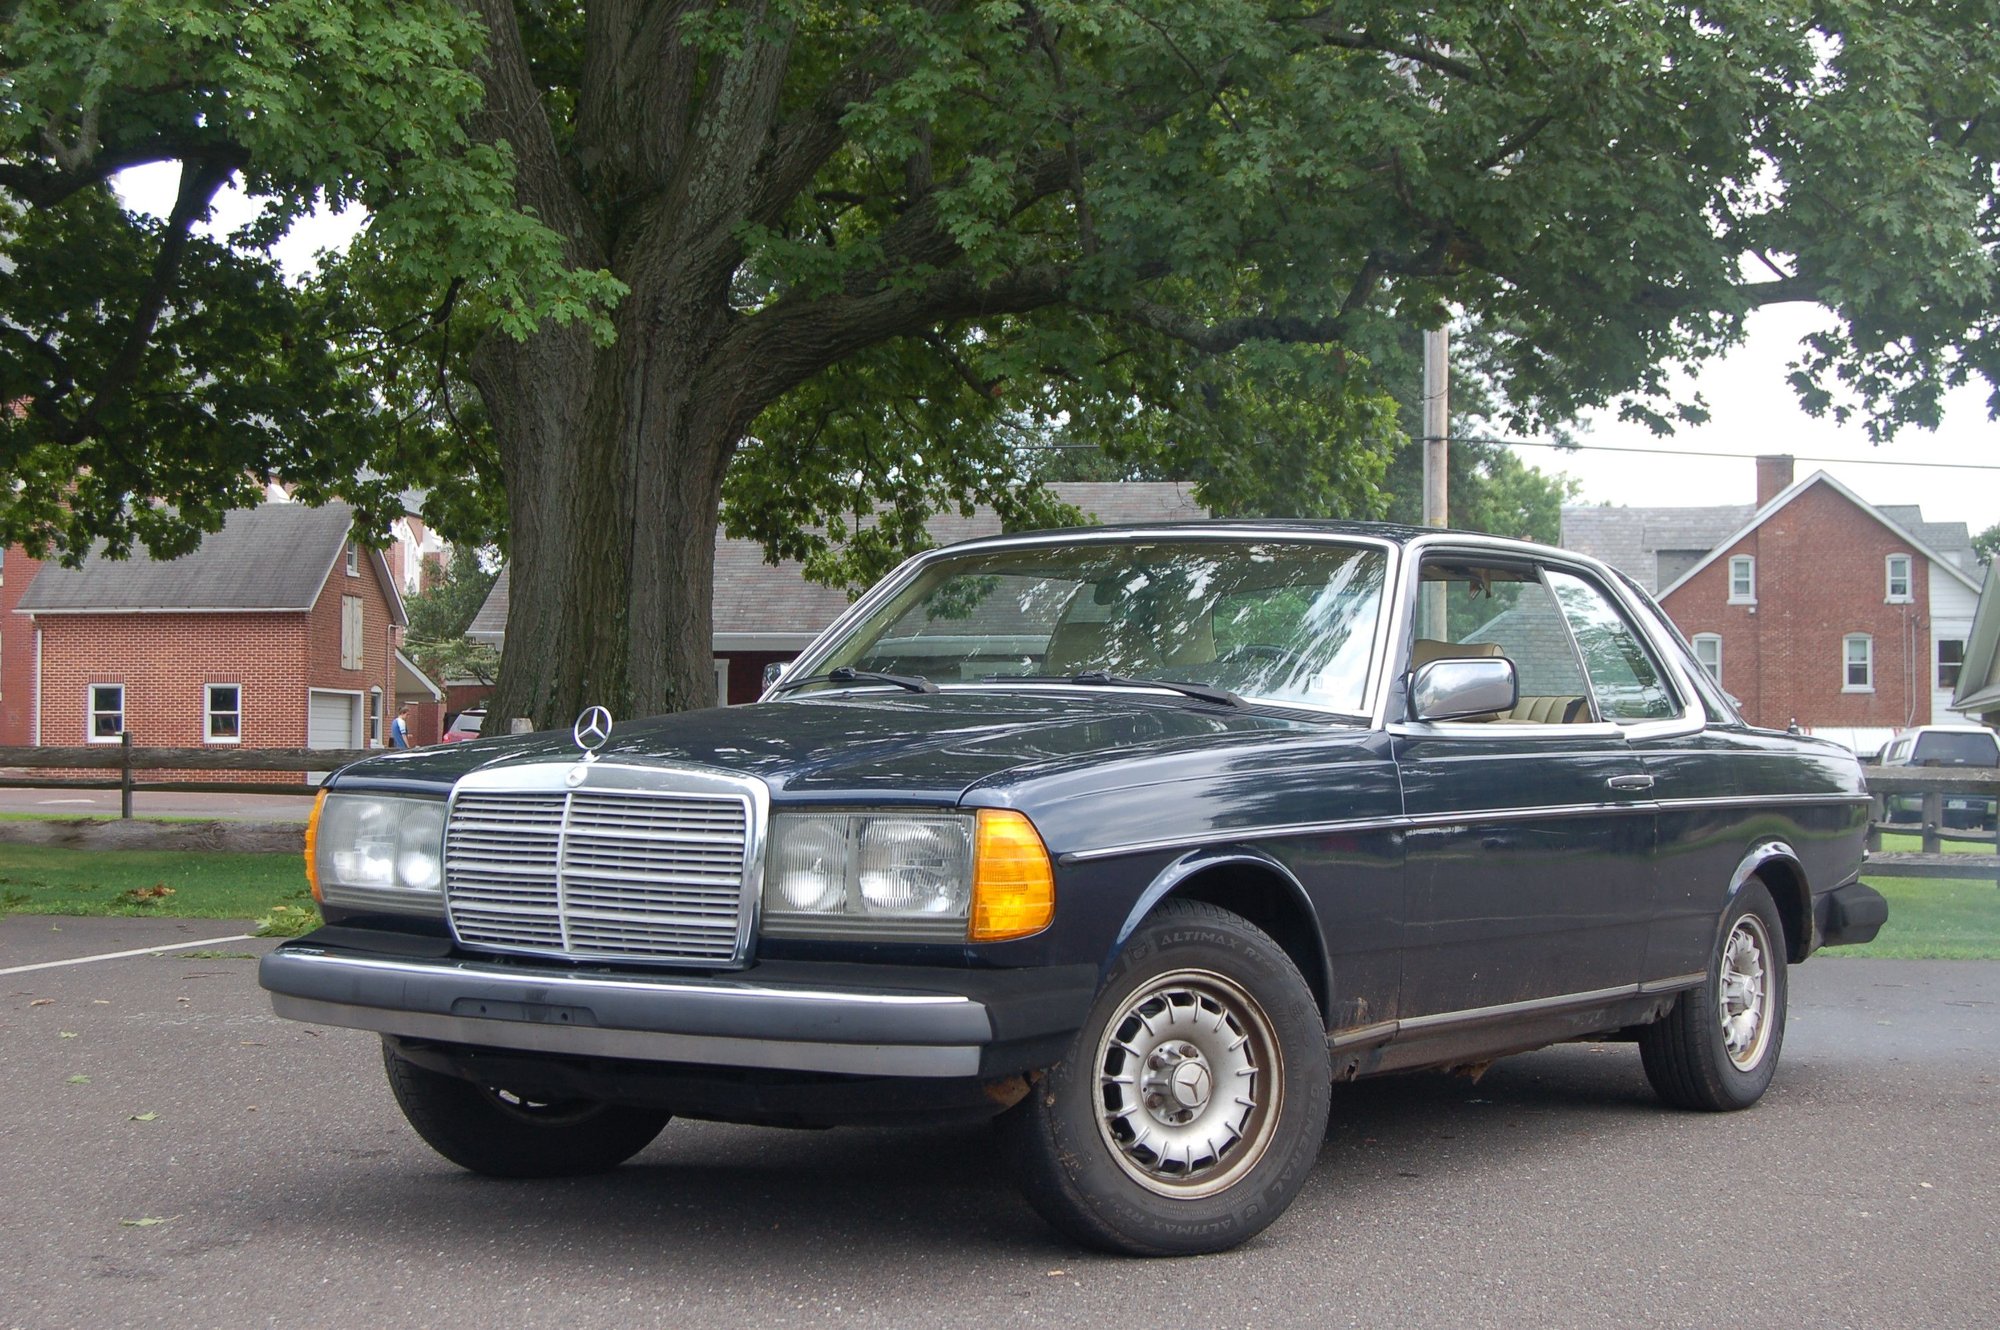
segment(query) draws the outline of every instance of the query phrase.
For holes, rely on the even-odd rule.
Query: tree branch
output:
[[[1487,73],[1477,66],[1416,43],[1382,35],[1365,29],[1355,31],[1345,27],[1333,9],[1329,8],[1305,17],[1296,24],[1297,28],[1316,37],[1322,44],[1344,49],[1390,55],[1460,80],[1482,85],[1488,81]]]
[[[849,62],[802,113],[776,126],[754,174],[747,219],[760,225],[777,225],[790,205],[846,140],[842,122],[848,110],[904,74],[915,61],[915,53],[899,45],[893,36],[885,36]],[[921,0],[919,8],[935,16],[958,8],[961,0]]]
[[[64,423],[54,400],[34,404],[38,415],[51,424],[56,438],[69,445],[81,442],[92,434],[107,402],[123,391],[134,377],[176,281],[195,220],[205,215],[216,192],[248,159],[239,149],[184,161],[176,202],[166,222],[165,235],[146,286],[141,294],[120,347],[97,381],[90,402],[72,419]]]
[[[484,106],[473,118],[474,133],[484,141],[507,143],[514,154],[516,199],[564,239],[566,257],[579,267],[604,267],[603,239],[558,150],[525,51],[512,0],[460,0],[483,20],[488,34],[485,57],[476,70],[485,88]]]

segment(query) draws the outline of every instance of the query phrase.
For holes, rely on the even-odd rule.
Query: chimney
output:
[[[1759,455],[1756,459],[1756,505],[1759,510],[1794,483],[1794,458],[1790,455]]]

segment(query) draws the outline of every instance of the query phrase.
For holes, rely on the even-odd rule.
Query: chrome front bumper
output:
[[[1081,1023],[1097,981],[1088,965],[1014,971],[969,971],[833,964],[773,964],[720,977],[584,971],[498,960],[377,954],[319,945],[309,936],[265,955],[258,974],[279,1016],[312,1023],[470,1046],[651,1062],[920,1078],[1001,1076],[1045,1064]]]

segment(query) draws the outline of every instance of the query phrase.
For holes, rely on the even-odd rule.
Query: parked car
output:
[[[1976,725],[1944,726],[1916,727],[1897,736],[1883,748],[1877,763],[1883,766],[1960,767],[2000,767],[2000,737],[1991,729]],[[1946,827],[1992,830],[1996,825],[1996,801],[1992,797],[1970,794],[1945,796],[1942,817]],[[1922,821],[1922,800],[1918,796],[1899,795],[1886,798],[1889,821],[1914,823]]]
[[[480,736],[486,713],[483,708],[467,708],[454,717],[441,736],[442,742],[450,743],[475,739]]]
[[[1599,563],[1550,548],[1472,535],[1364,524],[1220,522],[990,538],[920,555],[853,606],[754,704],[618,725],[594,707],[572,729],[371,758],[335,773],[312,828],[311,877],[327,926],[266,955],[259,974],[281,1016],[381,1032],[389,1085],[413,1127],[444,1156],[476,1172],[522,1178],[609,1169],[644,1148],[673,1116],[808,1127],[892,1119],[991,1118],[1028,1200],[1079,1243],[1138,1255],[1218,1251],[1258,1233],[1294,1199],[1321,1149],[1334,1081],[1418,1068],[1464,1067],[1567,1039],[1635,1039],[1648,1079],[1668,1104],[1711,1111],[1749,1107],[1772,1083],[1785,1031],[1788,968],[1824,946],[1870,940],[1887,914],[1881,897],[1858,881],[1868,803],[1855,757],[1835,744],[1746,726],[1640,589]]]

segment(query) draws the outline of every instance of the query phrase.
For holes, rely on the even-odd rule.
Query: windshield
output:
[[[810,663],[814,677],[842,667],[929,680],[941,686],[991,686],[1092,673],[1213,685],[1248,699],[1302,704],[1349,714],[1365,712],[1372,650],[1382,605],[1386,559],[1381,549],[1328,543],[1237,540],[1091,542],[992,550],[936,559]]]
[[[1974,731],[1948,732],[1931,731],[1919,733],[1910,761],[1916,765],[1960,765],[1993,766],[2000,763],[2000,745],[1993,734]]]

